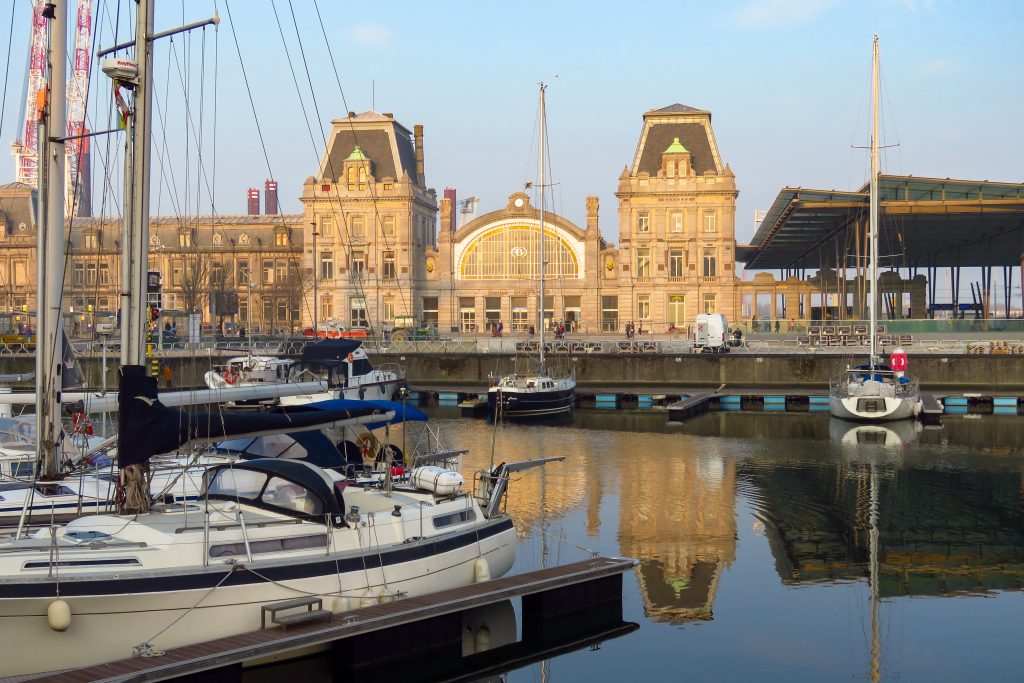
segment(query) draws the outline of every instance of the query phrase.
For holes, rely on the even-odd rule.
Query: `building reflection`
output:
[[[880,460],[874,464],[878,477],[879,597],[910,596],[941,596],[1004,590],[1020,590],[1024,581],[1024,517],[1022,513],[1022,474],[1013,467],[961,468],[945,463],[918,464],[912,458]],[[869,473],[871,453],[863,450],[853,456],[812,467],[805,462],[798,468],[779,461],[774,467],[740,466],[739,479],[757,491],[757,505],[781,580],[788,584],[868,579]]]
[[[638,559],[641,563],[636,573],[647,617],[673,623],[712,619],[713,605],[722,572],[734,561],[736,549],[736,481],[735,462],[716,452],[714,446],[692,438],[666,439],[652,435],[635,434],[623,439],[622,447],[631,449],[632,458],[616,460],[620,465],[616,474],[620,488],[619,544],[621,553]]]

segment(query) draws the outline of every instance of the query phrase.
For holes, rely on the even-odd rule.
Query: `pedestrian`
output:
[[[774,325],[774,330],[776,334],[780,333],[780,321],[776,318]]]
[[[74,321],[73,326],[73,337],[77,338],[79,336],[80,328],[79,323],[78,321]]]
[[[173,372],[168,364],[164,364],[162,369],[167,389],[173,388]]]
[[[638,326],[637,333],[641,335],[643,334],[642,325],[642,321],[641,321]]]

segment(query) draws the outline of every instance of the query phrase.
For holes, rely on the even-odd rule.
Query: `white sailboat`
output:
[[[878,340],[877,308],[878,304],[878,275],[877,271],[879,215],[879,147],[878,143],[879,85],[879,64],[878,39],[876,35],[873,44],[872,89],[872,130],[870,150],[869,215],[869,254],[868,275],[870,290],[868,301],[870,340],[869,358],[866,365],[847,370],[843,375],[832,381],[830,389],[830,411],[833,416],[849,420],[872,422],[880,422],[914,418],[921,412],[921,402],[917,382],[900,371],[895,371],[877,358]]]
[[[547,367],[545,359],[545,287],[546,273],[544,219],[545,195],[545,144],[546,128],[545,97],[546,85],[540,84],[540,99],[539,169],[538,176],[540,237],[539,242],[539,338],[537,367],[535,372],[522,373],[514,372],[498,379],[488,392],[488,406],[491,414],[497,418],[526,418],[545,417],[569,414],[574,407],[576,381],[574,371],[556,374]]]
[[[341,476],[306,462],[284,459],[263,459],[217,465],[204,473],[200,501],[164,503],[131,515],[89,515],[0,543],[0,622],[10,656],[0,660],[0,676],[36,673],[87,665],[260,629],[262,605],[312,596],[323,598],[324,610],[343,611],[353,606],[465,585],[504,574],[513,564],[517,533],[501,505],[510,473],[544,462],[505,464],[482,474],[469,493],[459,472],[433,466],[412,471],[409,486],[380,489],[345,487]],[[148,225],[148,116],[152,68],[153,0],[139,0],[136,30],[139,75],[136,96],[135,178],[131,181],[134,210],[125,244],[135,251],[123,269],[129,293],[124,300],[118,460],[123,474],[173,443],[193,438],[197,426],[176,424],[176,414],[158,401],[155,379],[146,376],[141,362],[146,327],[142,307]],[[39,348],[52,350],[40,358],[39,452],[50,468],[60,461],[59,391],[53,383],[57,375],[60,297],[59,276],[44,268],[47,307],[40,306]],[[63,83],[67,29],[67,0],[54,0],[51,23],[51,82]],[[47,202],[47,256],[62,267],[63,199],[59,186]],[[52,131],[64,129],[63,103],[56,88],[47,123]],[[63,152],[40,154],[52,164],[63,164]],[[348,411],[357,420],[377,412],[376,408]],[[267,417],[221,415],[222,420]],[[289,414],[292,424],[307,421]]]

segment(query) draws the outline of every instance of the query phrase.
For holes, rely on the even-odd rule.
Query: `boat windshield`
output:
[[[226,467],[216,470],[207,487],[207,498],[226,500],[272,509],[288,514],[298,514],[304,516],[318,516],[324,513],[323,501],[308,489],[299,484],[266,472]]]

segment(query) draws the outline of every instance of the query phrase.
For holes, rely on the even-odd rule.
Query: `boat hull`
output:
[[[510,519],[452,534],[448,539],[431,537],[417,553],[416,543],[378,554],[357,557],[327,554],[315,560],[259,562],[230,565],[213,562],[205,571],[172,575],[129,576],[129,572],[97,581],[61,581],[60,597],[71,607],[71,627],[62,633],[49,629],[46,609],[56,597],[56,584],[0,584],[0,623],[9,652],[19,654],[2,659],[0,675],[8,676],[85,666],[133,656],[133,648],[146,641],[159,651],[261,629],[261,605],[312,594],[324,597],[324,607],[337,613],[398,595],[413,596],[473,584],[477,559],[486,557],[492,577],[504,575],[513,565],[516,539]],[[400,562],[403,553],[411,558]]]
[[[921,403],[918,397],[898,397],[882,396],[865,398],[853,396],[849,397],[843,397],[831,396],[830,401],[830,411],[832,416],[848,420],[860,422],[885,422],[915,418],[920,412]]]
[[[488,407],[490,414],[502,418],[529,418],[568,414],[572,411],[575,400],[575,394],[574,389],[564,389],[532,392],[507,390],[502,390],[492,387],[488,394]]]

